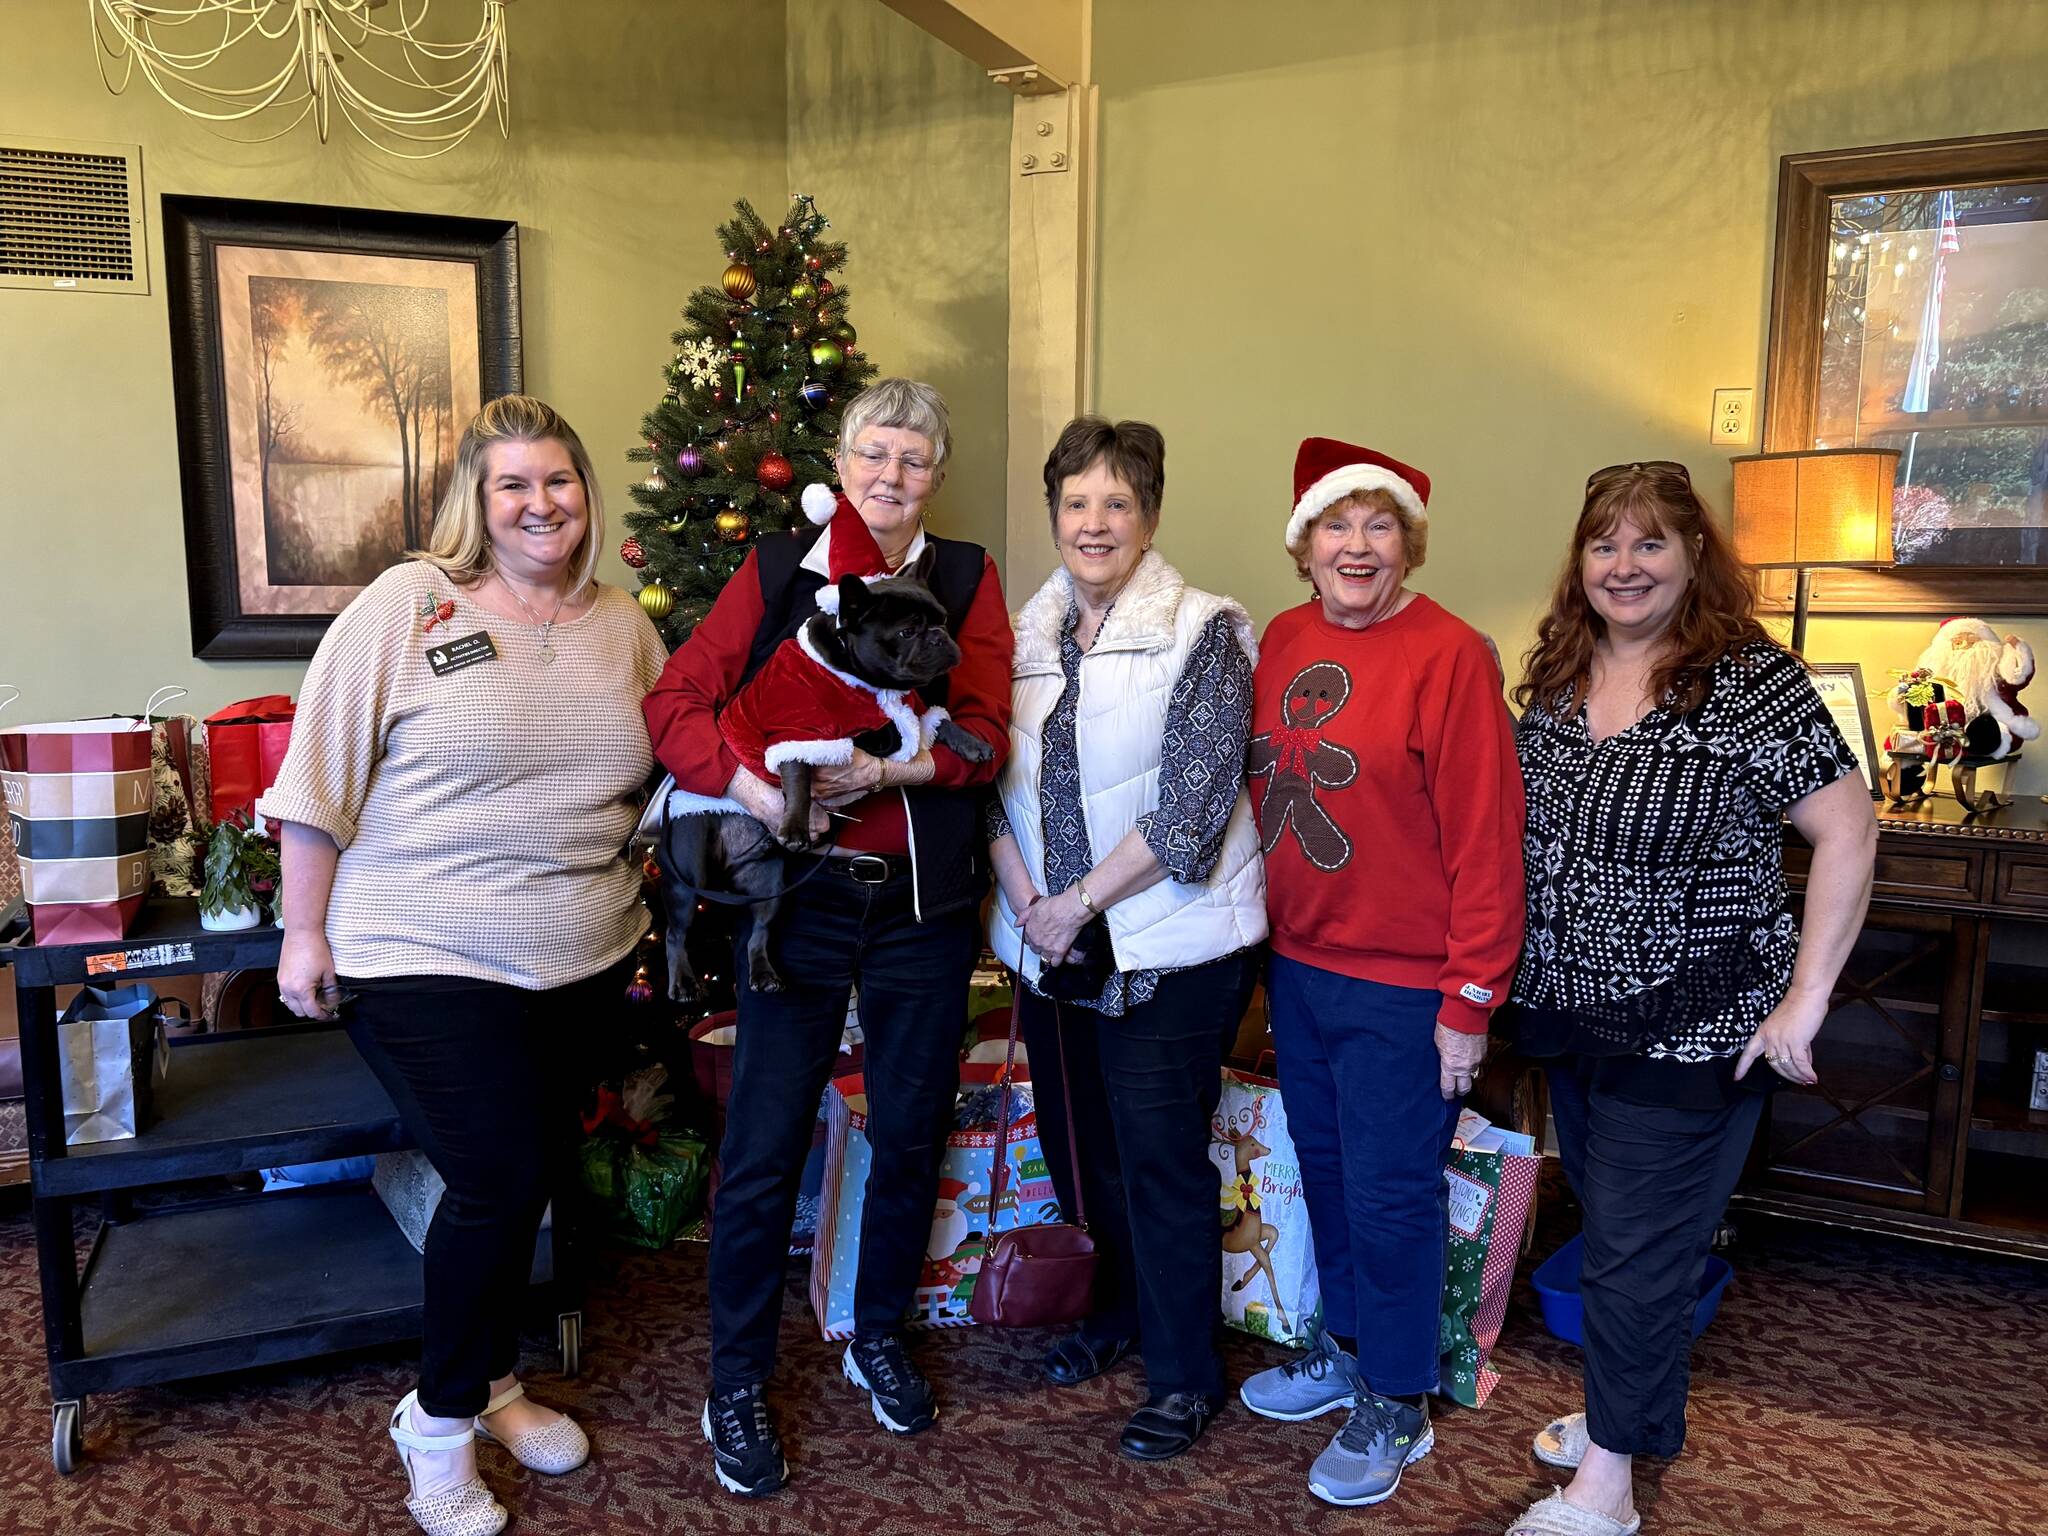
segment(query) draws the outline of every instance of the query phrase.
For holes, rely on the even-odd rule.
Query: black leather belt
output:
[[[842,869],[853,881],[866,885],[882,885],[895,875],[907,875],[912,867],[907,857],[869,853],[863,853],[850,856],[833,855],[831,861]]]

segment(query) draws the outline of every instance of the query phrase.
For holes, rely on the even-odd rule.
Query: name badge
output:
[[[427,648],[426,655],[435,677],[445,676],[498,657],[495,645],[488,633],[481,631]]]

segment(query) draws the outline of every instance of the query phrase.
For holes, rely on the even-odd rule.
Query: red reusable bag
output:
[[[206,718],[207,741],[211,772],[210,817],[216,823],[238,812],[245,818],[253,818],[255,800],[274,783],[286,754],[295,706],[290,696],[274,695],[234,702]]]

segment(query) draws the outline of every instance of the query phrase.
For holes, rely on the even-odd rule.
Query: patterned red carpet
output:
[[[1440,1413],[1437,1452],[1411,1470],[1393,1501],[1369,1511],[1332,1510],[1305,1492],[1304,1468],[1339,1421],[1280,1426],[1232,1409],[1188,1458],[1150,1468],[1117,1457],[1112,1439],[1140,1389],[1132,1368],[1065,1393],[1040,1385],[1030,1366],[1044,1339],[973,1332],[929,1337],[918,1346],[944,1398],[935,1431],[910,1442],[885,1436],[838,1374],[836,1349],[815,1340],[797,1287],[790,1288],[780,1409],[796,1479],[779,1498],[747,1504],[715,1490],[697,1425],[705,1360],[703,1249],[686,1245],[657,1256],[606,1255],[592,1302],[582,1378],[565,1384],[536,1366],[535,1395],[576,1411],[598,1447],[590,1466],[562,1480],[537,1479],[486,1448],[485,1474],[514,1511],[516,1533],[813,1533],[1042,1532],[1059,1536],[1322,1532],[1494,1533],[1548,1483],[1527,1442],[1548,1415],[1576,1405],[1578,1351],[1545,1335],[1524,1282],[1496,1357],[1505,1380],[1485,1411]],[[1809,1536],[2034,1533],[2048,1529],[2048,1420],[2040,1387],[2048,1360],[2048,1267],[1759,1223],[1732,1255],[1739,1279],[1697,1351],[1690,1448],[1647,1480],[1644,1530],[1654,1536],[1787,1531]],[[69,1479],[53,1473],[30,1227],[18,1195],[0,1207],[0,1303],[12,1321],[0,1346],[0,1421],[10,1453],[0,1465],[0,1533],[313,1535],[410,1531],[383,1419],[411,1376],[398,1351],[94,1399],[87,1410],[87,1464]],[[1233,1339],[1229,1365],[1239,1378],[1274,1357],[1269,1347]],[[1575,1218],[1553,1201],[1545,1206],[1540,1250],[1562,1239]]]

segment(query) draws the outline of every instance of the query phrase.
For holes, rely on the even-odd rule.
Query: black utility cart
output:
[[[408,1144],[388,1096],[338,1026],[310,1024],[196,1035],[174,1040],[153,1119],[135,1139],[66,1147],[57,1054],[55,988],[70,983],[122,984],[178,975],[276,967],[282,935],[272,927],[217,934],[202,929],[192,900],[151,900],[135,933],[116,941],[7,948],[18,1000],[33,1215],[53,1409],[52,1456],[59,1473],[70,1473],[82,1455],[84,1402],[91,1393],[211,1374],[419,1337],[422,1263],[374,1190],[364,1184],[259,1193],[174,1191],[134,1203],[130,1192],[276,1166],[396,1149]],[[556,1198],[554,1220],[536,1248],[535,1283],[556,1315],[563,1374],[580,1368],[581,1296],[570,1199]],[[102,1215],[81,1273],[74,1243],[74,1205],[97,1200]]]

